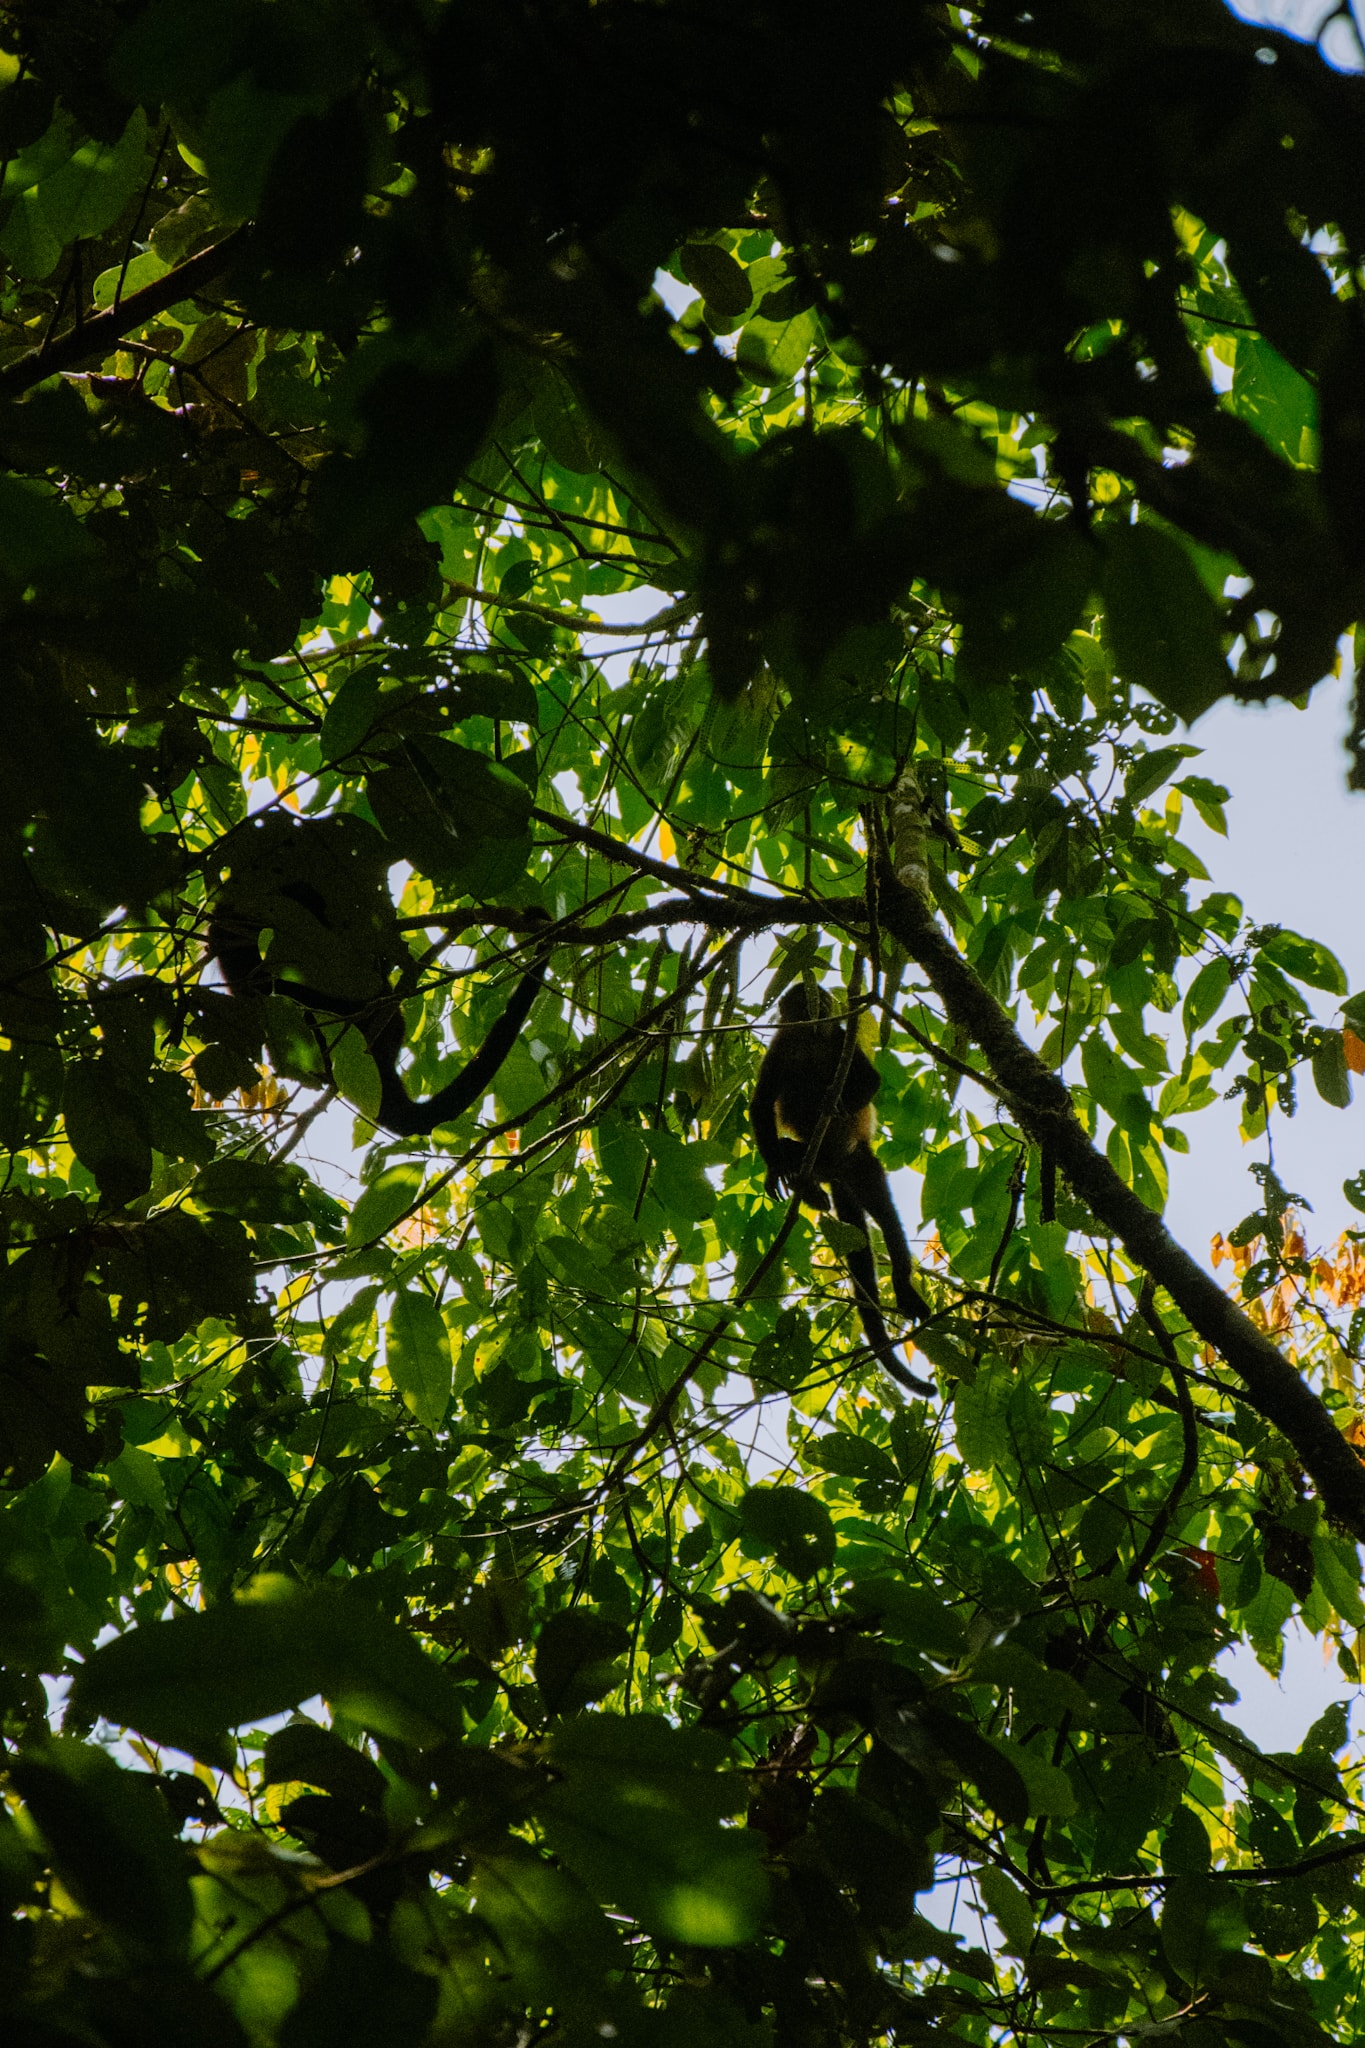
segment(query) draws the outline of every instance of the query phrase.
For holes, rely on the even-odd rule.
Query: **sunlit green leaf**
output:
[[[422,1289],[410,1287],[401,1289],[394,1297],[386,1327],[385,1361],[391,1378],[414,1416],[429,1429],[437,1429],[445,1415],[451,1396],[452,1364],[449,1334],[437,1304]]]

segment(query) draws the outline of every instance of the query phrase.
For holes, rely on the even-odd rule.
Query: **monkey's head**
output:
[[[829,992],[821,986],[809,992],[805,983],[798,981],[786,990],[780,998],[778,1008],[780,1020],[784,1023],[802,1023],[830,1016],[834,1006]]]

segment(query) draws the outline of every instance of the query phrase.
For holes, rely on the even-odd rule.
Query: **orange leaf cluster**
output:
[[[1303,1230],[1293,1213],[1284,1218],[1281,1250],[1286,1260],[1300,1263],[1301,1271],[1283,1275],[1257,1298],[1243,1303],[1248,1316],[1260,1329],[1280,1337],[1292,1330],[1309,1301],[1318,1296],[1337,1308],[1351,1310],[1365,1302],[1365,1245],[1352,1233],[1343,1233],[1332,1252],[1310,1256]],[[1220,1232],[1211,1241],[1211,1262],[1215,1268],[1229,1260],[1239,1281],[1264,1251],[1264,1239],[1257,1238],[1244,1245],[1232,1246]]]

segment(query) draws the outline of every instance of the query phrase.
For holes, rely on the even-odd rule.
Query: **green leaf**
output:
[[[403,1162],[386,1169],[361,1195],[352,1209],[347,1226],[348,1241],[352,1244],[361,1244],[383,1237],[402,1215],[416,1204],[425,1178],[421,1165],[416,1162]]]
[[[1345,997],[1349,986],[1344,970],[1334,954],[1325,945],[1288,930],[1278,930],[1262,941],[1260,952],[1300,983]]]
[[[1246,1935],[1246,1922],[1232,1888],[1204,1876],[1180,1876],[1168,1886],[1160,1920],[1161,1943],[1172,1969],[1196,1992],[1218,1973],[1223,1957],[1240,1946]]]
[[[860,1577],[849,1591],[849,1604],[855,1612],[870,1614],[897,1639],[918,1650],[922,1650],[956,1663],[965,1648],[962,1618],[939,1592],[928,1587],[907,1585],[902,1579],[874,1576]]]
[[[680,253],[680,266],[687,281],[699,291],[707,304],[725,320],[737,319],[745,313],[752,301],[752,290],[745,270],[728,251],[713,243],[693,242],[685,245]]]
[[[49,225],[39,190],[29,190],[21,193],[13,203],[12,209],[0,232],[0,249],[22,278],[37,280],[46,279],[55,270],[63,252],[63,244]]]
[[[1174,786],[1181,792],[1190,797],[1202,822],[1220,836],[1227,838],[1227,822],[1224,807],[1230,795],[1228,789],[1201,776],[1194,775],[1184,777]]]
[[[1004,1361],[989,1360],[972,1382],[960,1381],[955,1391],[953,1404],[957,1447],[969,1470],[988,1472],[1009,1448],[1007,1412],[1013,1385],[1012,1375]]]
[[[103,143],[90,138],[82,142],[65,164],[38,185],[38,198],[51,231],[61,244],[102,235],[118,218],[130,198],[147,177],[147,121],[142,107],[135,107],[117,143]]]
[[[187,1858],[175,1838],[161,1793],[151,1777],[119,1768],[102,1750],[76,1741],[57,1739],[12,1761],[9,1775],[43,1835],[57,1875],[82,1909],[118,1932],[132,1948],[153,1953],[182,1950],[189,1934],[192,1916]]]
[[[341,2044],[360,2044],[385,2040],[416,2043],[427,2039],[440,1994],[436,1977],[400,1963],[387,1942],[376,1934],[369,1942],[334,1938],[327,1947],[321,1970],[307,1981],[301,1997],[288,2013],[278,2037],[282,2048],[341,2048]]]
[[[108,1466],[110,1478],[124,1500],[164,1513],[167,1505],[166,1487],[160,1460],[136,1448],[126,1446]]]
[[[1162,1842],[1162,1868],[1170,1875],[1198,1876],[1210,1871],[1212,1858],[1208,1832],[1203,1822],[1192,1808],[1182,1803],[1177,1806],[1166,1828]]]
[[[368,739],[380,716],[383,672],[379,664],[362,664],[349,672],[328,704],[319,735],[319,746],[323,762],[330,764],[344,760]]]
[[[3,197],[7,200],[31,189],[53,174],[69,159],[74,145],[72,121],[68,113],[60,112],[10,156],[4,166]]]
[[[449,1406],[452,1388],[453,1363],[448,1330],[439,1309],[429,1295],[420,1288],[404,1288],[394,1298],[386,1326],[385,1362],[391,1378],[414,1417],[431,1431],[439,1428]]]
[[[63,1065],[57,1049],[37,1045],[0,1051],[0,1147],[14,1153],[49,1130],[60,1110],[63,1091]]]
[[[612,1691],[622,1675],[618,1661],[630,1645],[629,1633],[621,1624],[587,1608],[561,1609],[546,1619],[537,1642],[534,1661],[535,1676],[547,1711],[553,1715],[571,1713]]]
[[[340,1094],[372,1122],[378,1122],[382,1101],[382,1078],[362,1032],[356,1026],[349,1026],[331,1050],[333,1078]]]
[[[823,1503],[794,1486],[750,1488],[740,1501],[740,1515],[746,1536],[759,1555],[773,1556],[786,1571],[802,1581],[834,1564],[836,1536],[833,1520]]]
[[[111,1201],[124,1203],[145,1192],[151,1183],[150,1104],[145,1095],[140,1098],[125,1069],[104,1057],[74,1062],[67,1070],[63,1096],[63,1112],[69,1141],[78,1159],[88,1168]]]
[[[1217,958],[1207,962],[1196,975],[1184,999],[1182,1014],[1187,1039],[1192,1040],[1217,1012],[1231,987],[1231,967],[1225,959]]]
[[[262,1778],[267,1785],[302,1781],[363,1807],[381,1810],[386,1786],[384,1775],[370,1757],[342,1740],[330,1730],[301,1720],[277,1731],[267,1738],[262,1759]]]
[[[1033,1386],[1021,1379],[1010,1392],[1006,1412],[1010,1445],[1016,1459],[1023,1469],[1033,1469],[1049,1460],[1052,1444],[1051,1417],[1047,1405]]]
[[[775,1329],[755,1346],[750,1362],[750,1374],[755,1380],[788,1389],[797,1389],[810,1374],[816,1361],[809,1320],[800,1309],[785,1309],[779,1314]]]
[[[1070,522],[1034,522],[1025,557],[1009,568],[982,562],[978,576],[967,585],[962,598],[963,638],[959,674],[969,685],[977,680],[1026,671],[1053,658],[1076,626],[1096,576],[1096,555],[1092,543]],[[947,423],[916,422],[916,439],[924,444],[924,428]]]
[[[365,435],[359,456],[332,455],[316,479],[314,502],[331,547],[345,559],[393,545],[409,520],[447,498],[459,473],[475,461],[493,423],[498,400],[498,366],[490,344],[463,332],[434,363],[397,354],[395,337],[381,336],[353,360],[349,389],[353,397],[353,416]],[[251,179],[265,166],[263,153],[246,166]],[[268,148],[272,137],[264,128],[251,147]],[[221,137],[225,165],[231,124],[224,122]],[[252,206],[244,185],[240,195],[245,213]]]
[[[705,1172],[708,1148],[686,1143],[674,1133],[662,1128],[642,1134],[645,1146],[653,1162],[652,1189],[670,1212],[687,1221],[702,1221],[714,1214],[718,1195]]]
[[[1102,584],[1105,607],[1105,637],[1119,672],[1129,684],[1141,687],[1189,723],[1232,689],[1232,678],[1223,655],[1218,612],[1192,562],[1178,542],[1153,524],[1143,523],[1104,527],[1105,561]]]
[[[203,153],[209,172],[211,195],[226,220],[241,220],[259,207],[272,159],[301,114],[306,111],[307,101],[302,95],[269,86],[245,74],[220,87],[210,98],[201,132]]]
[[[1081,1686],[1067,1673],[1048,1668],[1016,1643],[1009,1642],[989,1647],[974,1660],[972,1675],[1009,1691],[1016,1716],[1020,1713],[1053,1728],[1089,1710],[1089,1702]]]
[[[1170,778],[1180,763],[1196,750],[1183,746],[1173,746],[1140,754],[1130,765],[1125,776],[1125,795],[1133,805],[1139,804]]]
[[[1151,1110],[1145,1094],[1136,1076],[1118,1056],[1098,1032],[1093,1032],[1085,1040],[1082,1049],[1082,1068],[1087,1086],[1099,1104],[1120,1128],[1139,1138],[1146,1136],[1151,1124]]]
[[[1237,336],[1233,378],[1229,399],[1232,410],[1248,421],[1269,447],[1293,465],[1315,468],[1318,407],[1317,390],[1261,335],[1243,332]]]
[[[1021,1825],[1030,1813],[1028,1787],[1016,1763],[957,1712],[929,1701],[918,1711],[935,1743],[968,1780],[974,1784],[988,1806],[1008,1825]]]
[[[206,9],[195,0],[153,0],[153,4],[139,12],[123,29],[114,44],[110,60],[110,79],[128,96],[175,103],[201,101],[247,58],[247,35],[240,20],[227,8]]]
[[[116,293],[121,297],[137,292],[166,274],[170,266],[155,249],[147,249],[124,268],[122,263],[112,266],[96,278],[92,293],[93,305],[100,310],[105,310],[114,303]]]
[[[756,1934],[767,1898],[761,1836],[721,1826],[722,1819],[744,1805],[748,1789],[737,1773],[721,1774],[722,1744],[698,1731],[682,1731],[655,1716],[636,1715],[625,1721],[604,1715],[575,1721],[555,1731],[548,1750],[559,1778],[542,1810],[549,1846],[598,1898],[615,1905],[667,1939],[702,1948],[733,1946]]]
[[[1069,1819],[1077,1810],[1077,1793],[1066,1771],[1050,1762],[1037,1743],[1023,1745],[1002,1734],[993,1737],[993,1745],[1013,1765],[1026,1789],[1030,1814]]]
[[[401,758],[368,777],[368,791],[380,824],[401,855],[434,879],[457,881],[465,888],[479,886],[486,871],[492,886],[509,885],[525,868],[524,838],[532,800],[525,783],[506,766],[449,741],[430,739],[407,744]]]
[[[44,485],[0,474],[0,576],[21,587],[30,583],[49,583],[81,571],[89,573],[99,554],[99,546],[67,506]]]
[[[1352,1100],[1352,1082],[1346,1061],[1342,1034],[1337,1031],[1322,1034],[1313,1048],[1311,1059],[1314,1082],[1318,1093],[1323,1100],[1339,1108],[1349,1107]]]
[[[213,1161],[198,1174],[192,1186],[196,1204],[210,1211],[234,1216],[255,1226],[303,1221],[316,1210],[316,1193],[306,1175],[297,1167],[266,1160],[227,1156]]]
[[[1248,1887],[1244,1905],[1247,1921],[1253,1938],[1270,1956],[1287,1957],[1296,1953],[1312,1940],[1318,1929],[1319,1913],[1309,1885],[1302,1879]]]
[[[886,1452],[866,1438],[846,1432],[837,1431],[808,1443],[803,1454],[807,1461],[826,1471],[856,1480],[870,1480],[899,1487],[902,1483],[896,1464]]]
[[[567,1873],[557,1870],[518,1842],[490,1849],[476,1844],[470,1889],[476,1911],[491,1931],[497,1968],[503,1976],[510,1972],[519,1998],[554,2003],[571,2014],[602,2009],[606,1998],[605,1974],[625,1961],[617,1937],[603,1913]]]
[[[1024,1894],[1008,1875],[989,1863],[977,1873],[977,1883],[987,1906],[1004,1936],[1006,1949],[1018,1956],[1026,1956],[1032,1944],[1035,1930],[1033,1913]]]
[[[305,1592],[286,1580],[257,1580],[243,1599],[170,1621],[144,1624],[95,1651],[77,1673],[72,1689],[72,1712],[85,1721],[100,1716],[209,1761],[225,1765],[233,1757],[228,1730],[286,1710],[319,1693],[364,1725],[407,1742],[425,1743],[460,1734],[462,1722],[456,1695],[439,1667],[424,1655],[409,1634],[379,1616],[357,1595],[321,1588]]]
[[[801,370],[818,335],[818,320],[813,310],[806,310],[785,321],[773,322],[760,316],[748,322],[740,333],[736,354],[738,364],[754,382],[771,385],[789,382]]]

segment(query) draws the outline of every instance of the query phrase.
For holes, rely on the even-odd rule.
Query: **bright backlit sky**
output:
[[[1362,35],[1351,19],[1352,9],[1336,0],[1248,0],[1248,4],[1233,4],[1232,11],[1248,21],[1260,23],[1308,39],[1319,38],[1319,46],[1325,58],[1337,68],[1351,71],[1363,68]]]
[[[1365,873],[1365,795],[1347,790],[1344,739],[1351,686],[1343,679],[1330,679],[1319,686],[1305,712],[1283,703],[1255,707],[1222,703],[1186,735],[1206,752],[1189,766],[1231,789],[1227,839],[1218,838],[1187,811],[1183,833],[1208,868],[1214,884],[1240,896],[1248,915],[1262,923],[1275,922],[1321,940],[1337,953],[1354,992],[1365,988],[1365,920],[1360,907]],[[1340,1183],[1365,1167],[1365,1090],[1358,1081],[1354,1106],[1344,1112],[1322,1103],[1305,1073],[1294,1120],[1276,1119],[1273,1134],[1276,1168],[1287,1187],[1303,1194],[1313,1206],[1310,1236],[1334,1239],[1350,1221],[1365,1222],[1345,1203]],[[1236,1105],[1220,1105],[1187,1121],[1192,1150],[1184,1160],[1172,1154],[1171,1228],[1192,1252],[1202,1256],[1213,1230],[1226,1228],[1259,1204],[1247,1164],[1265,1156],[1264,1145],[1246,1148],[1238,1139]],[[1336,1005],[1331,995],[1309,992],[1319,1022],[1332,1022]]]
[[[1365,795],[1347,790],[1344,740],[1351,687],[1345,678],[1321,683],[1304,712],[1284,703],[1251,707],[1222,703],[1187,734],[1206,753],[1194,767],[1232,790],[1226,841],[1187,817],[1186,835],[1208,867],[1214,884],[1239,894],[1250,916],[1303,931],[1333,947],[1355,992],[1365,988],[1365,921],[1361,907],[1365,860]],[[1284,1183],[1313,1204],[1305,1220],[1311,1244],[1333,1243],[1344,1227],[1365,1223],[1341,1195],[1341,1180],[1365,1168],[1365,1088],[1358,1080],[1351,1109],[1329,1108],[1305,1078],[1294,1120],[1276,1119],[1273,1134],[1277,1169]],[[1166,1221],[1194,1255],[1205,1256],[1210,1235],[1260,1205],[1247,1166],[1265,1147],[1243,1147],[1237,1134],[1237,1105],[1219,1105],[1188,1121],[1191,1154],[1171,1157],[1172,1183]],[[1233,1717],[1264,1749],[1294,1748],[1329,1699],[1356,1696],[1312,1637],[1294,1627],[1287,1638],[1284,1676],[1278,1684],[1258,1667],[1248,1649],[1219,1660],[1243,1698]],[[1333,998],[1313,995],[1319,1021],[1332,1021]]]

